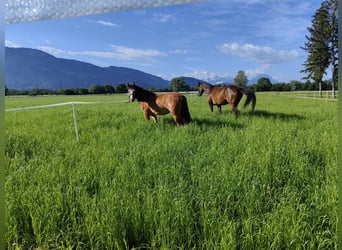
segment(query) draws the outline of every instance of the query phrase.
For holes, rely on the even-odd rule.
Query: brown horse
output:
[[[208,101],[210,109],[213,113],[213,105],[217,105],[219,112],[221,112],[221,105],[225,105],[229,103],[231,106],[232,112],[236,118],[238,112],[237,107],[244,93],[247,97],[244,106],[245,108],[252,100],[252,111],[254,111],[255,106],[256,102],[256,98],[255,93],[251,90],[243,88],[236,86],[227,86],[221,87],[202,82],[198,82],[198,96],[201,96],[205,91],[208,96]]]
[[[152,117],[155,123],[157,123],[157,115],[163,115],[171,113],[177,126],[183,125],[189,123],[191,120],[186,97],[176,92],[172,92],[158,95],[154,93],[144,89],[134,84],[127,84],[129,100],[132,102],[136,99],[139,101],[146,121],[148,121],[152,115]]]

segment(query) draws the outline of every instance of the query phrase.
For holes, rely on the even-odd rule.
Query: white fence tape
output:
[[[338,101],[338,98],[331,98],[319,97],[321,98],[315,97],[310,97],[298,95],[297,97],[296,95],[296,98],[300,98],[307,99],[316,100],[331,101]]]
[[[68,102],[52,104],[36,106],[26,107],[16,108],[6,109],[5,112],[10,112],[14,111],[27,110],[43,108],[55,107],[60,106],[70,105],[77,104],[102,104],[117,103],[121,103],[128,102],[128,100],[122,100],[124,101],[120,101],[102,102]]]
[[[79,142],[79,137],[76,119],[76,115],[74,105],[77,104],[82,104],[80,105],[89,104],[103,104],[116,103],[120,103],[129,102],[129,100],[124,100],[120,101],[102,102],[68,102],[52,104],[36,106],[26,107],[18,108],[6,109],[5,112],[10,112],[14,111],[27,110],[44,108],[55,107],[59,106],[72,105],[73,118],[74,122],[75,132],[77,142]]]

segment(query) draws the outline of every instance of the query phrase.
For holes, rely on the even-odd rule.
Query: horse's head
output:
[[[136,100],[140,102],[145,101],[146,101],[152,96],[156,96],[156,94],[140,87],[134,83],[132,84],[127,84],[127,88],[129,100],[132,102],[133,102]]]
[[[136,86],[135,84],[131,85],[132,84],[127,83],[127,88],[129,100],[132,102],[134,102],[136,98],[135,95]]]
[[[197,95],[200,96],[204,93],[205,89],[203,85],[203,83],[199,82],[198,83],[198,91]]]

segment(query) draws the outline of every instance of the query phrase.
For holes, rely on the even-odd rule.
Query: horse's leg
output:
[[[237,106],[235,104],[231,104],[231,108],[233,113],[235,117],[236,118],[237,118],[238,110],[237,111]]]
[[[240,91],[237,91],[235,98],[232,98],[232,110],[235,117],[236,119],[239,111],[237,109],[239,103],[243,95]]]
[[[175,123],[176,121],[176,125],[179,126],[183,125],[183,121],[179,116],[175,115],[173,116]]]
[[[157,114],[156,116],[153,112],[151,115],[153,120],[156,125],[157,122]]]
[[[223,112],[221,110],[221,105],[217,105],[219,113]]]
[[[210,107],[211,112],[213,112],[213,103],[209,101],[208,103],[209,105],[209,109]]]
[[[146,121],[149,121],[151,116],[152,116],[152,118],[155,124],[156,122],[157,124],[157,116],[148,109],[144,109],[143,112],[144,112],[144,116]]]
[[[170,110],[170,112],[177,126],[183,125],[184,123],[181,110],[181,106],[177,105],[178,106],[175,106],[173,110]]]
[[[147,109],[144,109],[143,111],[145,120],[148,121],[150,120],[150,117],[149,113]]]
[[[174,120],[178,127],[179,126],[184,124],[184,123],[181,113],[180,109],[178,112],[176,111],[171,112],[171,116],[172,115]]]

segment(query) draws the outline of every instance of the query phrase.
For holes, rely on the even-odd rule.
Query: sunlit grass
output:
[[[159,116],[159,124],[145,123],[138,103],[112,103],[92,105],[75,105],[80,143],[76,141],[71,105],[42,109],[7,112],[5,137],[6,153],[6,242],[8,248],[42,248],[115,249],[136,248],[169,249],[337,249],[337,172],[337,103],[316,101],[272,94],[259,94],[257,98],[256,112],[250,114],[250,107],[243,109],[241,104],[239,117],[235,119],[227,105],[222,108],[224,113],[210,112],[205,98],[187,94],[189,107],[193,122],[186,126],[176,127],[171,115]],[[77,100],[69,97],[38,97],[29,99],[13,98],[6,99],[6,108],[30,106],[72,101]],[[127,100],[126,94],[113,96],[77,97],[85,101],[98,101]]]

